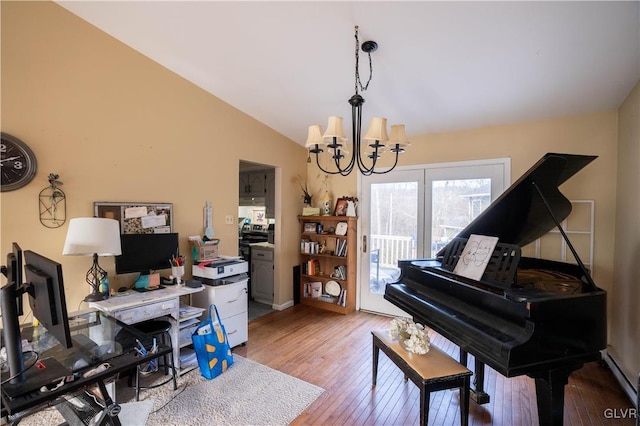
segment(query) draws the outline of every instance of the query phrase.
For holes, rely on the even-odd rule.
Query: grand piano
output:
[[[414,320],[431,328],[460,347],[460,362],[467,365],[467,354],[472,354],[475,360],[475,375],[472,396],[479,403],[488,403],[489,397],[484,391],[484,365],[489,366],[507,378],[526,374],[535,380],[539,423],[543,425],[559,425],[563,424],[564,388],[570,374],[588,362],[599,360],[606,345],[606,292],[597,287],[560,224],[571,213],[571,204],[558,189],[560,185],[596,158],[592,156],[548,153],[534,165],[432,259],[404,260],[398,262],[401,273],[397,281],[386,285],[384,298],[413,316]],[[463,254],[467,241],[472,234],[498,237],[498,243],[480,280],[469,279],[453,273],[456,264]],[[558,227],[577,264],[521,256],[521,248],[554,228]]]

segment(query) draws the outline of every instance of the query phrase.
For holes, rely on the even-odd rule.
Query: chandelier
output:
[[[308,129],[308,135],[305,146],[309,151],[308,162],[311,162],[311,154],[315,155],[317,165],[325,174],[339,174],[343,176],[349,175],[354,169],[356,165],[363,175],[380,174],[388,173],[396,167],[400,153],[410,144],[405,134],[404,125],[391,125],[391,137],[387,136],[387,118],[373,117],[365,135],[361,136],[362,120],[362,109],[365,99],[359,94],[359,90],[366,91],[371,80],[373,70],[372,66],[371,53],[377,50],[378,44],[374,41],[365,41],[362,45],[362,51],[368,54],[369,62],[369,78],[364,86],[361,81],[359,71],[359,52],[360,46],[358,34],[358,26],[355,26],[355,94],[348,100],[352,110],[352,139],[348,149],[344,144],[348,143],[343,130],[343,118],[339,116],[329,116],[327,128],[323,135],[321,125],[311,125]],[[375,170],[377,162],[386,148],[396,157],[392,167],[382,170]],[[320,165],[320,154],[324,151],[322,147],[326,147],[330,162],[335,163],[335,168],[330,171]]]

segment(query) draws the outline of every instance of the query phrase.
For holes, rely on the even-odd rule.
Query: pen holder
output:
[[[183,285],[182,277],[184,276],[184,265],[180,265],[182,266],[173,266],[171,267],[172,275],[176,280],[176,284],[179,285]]]

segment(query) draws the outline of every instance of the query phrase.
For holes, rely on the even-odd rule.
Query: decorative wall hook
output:
[[[66,195],[59,187],[64,183],[58,180],[59,174],[50,173],[48,177],[49,186],[43,189],[39,195],[39,215],[41,223],[46,227],[51,228],[56,228],[62,226],[66,220]]]

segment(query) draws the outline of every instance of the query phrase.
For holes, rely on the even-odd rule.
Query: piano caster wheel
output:
[[[470,398],[478,404],[480,405],[485,404],[490,402],[490,395],[484,392],[477,392],[473,389],[471,389],[470,392]]]

